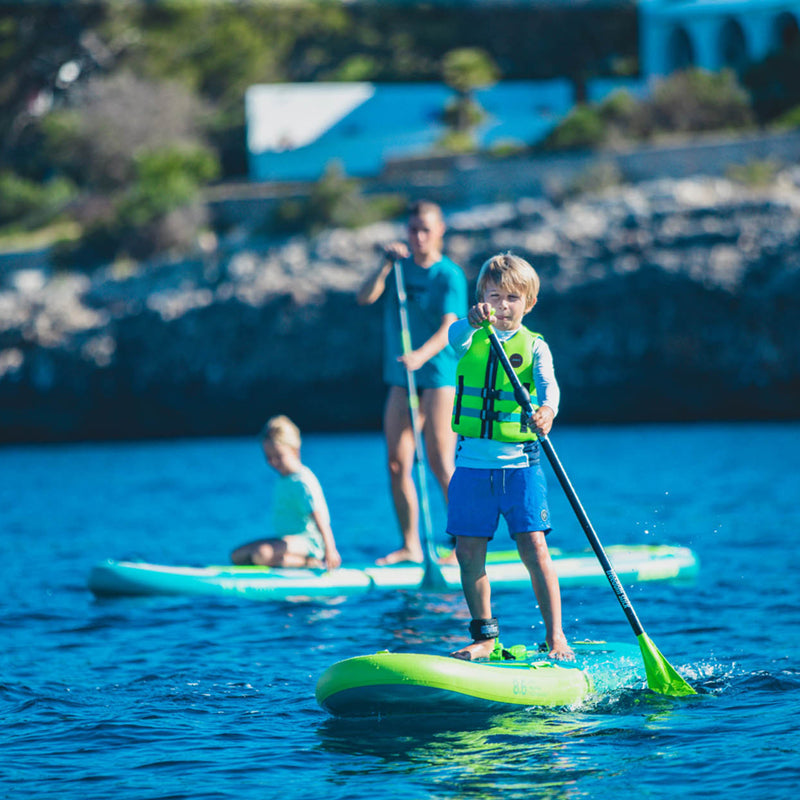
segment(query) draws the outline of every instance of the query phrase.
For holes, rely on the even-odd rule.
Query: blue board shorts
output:
[[[546,533],[551,530],[545,475],[539,463],[527,467],[495,469],[456,468],[448,488],[448,510],[447,533],[453,536],[484,537],[492,540],[502,514],[505,519],[512,539],[519,533],[542,531]]]

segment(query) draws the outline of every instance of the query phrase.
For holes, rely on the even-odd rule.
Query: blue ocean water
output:
[[[378,592],[343,601],[290,603],[170,598],[96,600],[85,587],[91,564],[108,557],[197,564],[225,562],[232,546],[268,532],[271,475],[253,439],[10,447],[0,449],[0,628],[0,795],[9,798],[373,798],[541,798],[648,797],[794,798],[800,783],[800,550],[800,423],[577,428],[559,427],[551,438],[604,544],[671,542],[691,546],[701,558],[700,577],[690,584],[655,583],[626,587],[645,628],[672,665],[702,692],[696,697],[672,700],[635,687],[575,709],[517,712],[486,717],[336,720],[317,707],[313,690],[319,674],[335,660],[379,649],[442,652],[465,640],[468,616],[460,595]],[[341,552],[347,563],[377,557],[397,543],[378,434],[306,435],[303,456],[325,487]],[[609,587],[563,589],[565,628],[569,637],[634,641],[627,621]],[[505,644],[541,642],[543,629],[531,593],[494,592]],[[585,538],[554,479],[551,483],[552,545],[571,550],[585,547]],[[435,527],[443,528],[442,500],[433,495]]]

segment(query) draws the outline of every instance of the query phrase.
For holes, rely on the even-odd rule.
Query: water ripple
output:
[[[0,582],[26,590],[0,596],[0,716],[3,722],[0,796],[12,799],[104,800],[108,798],[245,800],[325,798],[329,800],[454,800],[460,798],[571,800],[633,796],[656,800],[699,796],[748,800],[762,792],[772,800],[794,800],[800,780],[800,694],[797,556],[781,533],[800,528],[795,477],[800,466],[800,425],[561,429],[558,444],[604,542],[660,537],[694,547],[701,557],[701,575],[692,584],[643,583],[626,588],[658,649],[701,694],[688,698],[662,697],[638,683],[572,708],[490,715],[420,716],[409,719],[336,720],[314,702],[315,680],[335,660],[378,650],[445,652],[466,639],[469,615],[459,593],[440,597],[416,592],[377,592],[342,602],[247,603],[221,598],[166,597],[96,600],[84,584],[93,561],[135,550],[150,561],[211,563],[225,557],[232,544],[259,536],[270,479],[250,441],[175,442],[46,448],[0,453],[0,484],[12,499],[9,525],[0,529]],[[380,435],[309,437],[303,445],[326,490],[343,556],[350,559],[383,546],[395,535],[383,470],[370,467],[384,457]],[[628,622],[609,586],[564,588],[564,623],[569,637],[635,642]],[[494,601],[506,644],[536,645],[545,635],[532,592],[497,592]],[[551,492],[555,546],[583,547],[584,539],[557,487]],[[760,445],[743,457],[741,442],[757,436]],[[255,456],[247,471],[232,467],[248,453]],[[348,453],[360,467],[341,468],[341,453]],[[433,505],[437,530],[443,527],[443,507]],[[52,508],[60,508],[60,524],[53,524]]]

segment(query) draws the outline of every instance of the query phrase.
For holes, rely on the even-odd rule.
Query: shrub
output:
[[[763,187],[773,184],[781,167],[778,163],[768,159],[763,160],[753,160],[741,165],[731,165],[726,171],[727,178],[750,187]]]
[[[200,147],[172,147],[140,154],[136,160],[136,179],[124,197],[118,209],[118,220],[123,226],[136,227],[149,223],[154,219],[191,203],[198,197],[200,186],[216,178],[219,173],[219,166],[212,152]]]
[[[545,139],[542,143],[543,148],[549,150],[567,150],[586,149],[598,146],[604,142],[606,137],[606,125],[597,108],[586,104],[577,104],[570,113]]]
[[[629,127],[636,116],[640,104],[628,90],[620,89],[613,92],[599,104],[598,112],[601,118],[607,123],[625,128]]]
[[[698,69],[691,69],[671,76],[657,83],[651,98],[642,104],[644,118],[639,124],[646,130],[669,132],[698,132],[750,127],[754,121],[748,94],[738,82],[733,72],[729,70],[713,73]]]
[[[773,128],[780,130],[793,130],[800,129],[800,105],[798,105],[785,112],[773,122]]]
[[[469,131],[455,130],[447,130],[436,143],[437,148],[448,153],[469,153],[473,152],[477,149],[477,145],[475,137],[473,133]]]
[[[400,195],[388,194],[367,196],[362,193],[361,185],[357,180],[347,177],[339,161],[333,161],[327,166],[323,176],[314,184],[307,198],[294,198],[280,202],[271,221],[271,230],[280,233],[300,232],[315,233],[327,227],[339,227],[356,228],[381,220],[394,218],[403,212],[407,205],[406,199]]]
[[[85,86],[75,90],[73,107],[51,113],[42,122],[46,152],[51,155],[53,166],[87,188],[112,191],[124,186],[136,177],[138,153],[165,149],[178,144],[185,147],[200,146],[203,141],[204,106],[187,89],[173,82],[153,83],[127,73],[122,73],[111,77],[94,79]]]
[[[619,168],[614,162],[606,161],[600,161],[591,164],[581,173],[575,177],[566,190],[567,196],[581,195],[587,193],[598,193],[611,188],[619,186],[623,183],[623,176]]]
[[[659,133],[691,133],[718,130],[747,128],[753,125],[753,116],[747,92],[740,86],[732,72],[711,73],[703,70],[694,69],[672,75],[656,84],[651,97],[638,102],[629,92],[617,91],[599,104],[578,104],[541,144],[544,149],[587,149],[600,146],[616,139],[629,140],[642,140]]]
[[[510,138],[497,140],[492,143],[489,149],[489,155],[499,158],[504,158],[522,154],[528,151],[528,146],[521,140]]]
[[[59,263],[88,268],[124,255],[141,260],[170,249],[185,251],[193,245],[201,228],[207,221],[207,210],[199,203],[200,187],[218,175],[219,166],[214,154],[206,148],[173,146],[141,153],[134,159],[134,180],[126,190],[117,193],[111,204],[101,202],[86,214],[86,231],[80,241],[61,247],[56,257]]]
[[[63,178],[56,178],[44,184],[37,183],[21,177],[10,171],[5,171],[0,174],[0,226],[13,225],[28,229],[48,224],[62,212],[75,195],[75,187],[71,182]]]
[[[312,230],[317,230],[323,227],[343,225],[357,215],[362,200],[359,185],[356,180],[347,177],[340,162],[332,161],[327,166],[322,176],[313,186],[309,195],[306,208],[307,226]]]

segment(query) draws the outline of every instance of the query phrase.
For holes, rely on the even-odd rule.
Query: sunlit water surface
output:
[[[794,798],[800,783],[800,510],[800,425],[728,425],[559,428],[553,442],[604,544],[671,543],[691,546],[701,558],[700,577],[690,584],[653,583],[626,588],[647,631],[668,659],[701,692],[697,697],[671,700],[636,686],[578,708],[473,717],[336,720],[318,707],[313,696],[317,677],[335,660],[380,649],[441,653],[465,640],[468,615],[460,595],[433,596],[415,592],[377,592],[343,601],[290,603],[178,598],[96,600],[85,586],[92,563],[109,557],[192,564],[224,563],[232,546],[268,532],[272,476],[250,439],[0,448],[0,564],[2,647],[0,651],[0,796],[11,798],[413,798],[512,798],[673,797]],[[306,435],[303,456],[325,488],[345,562],[373,560],[398,542],[386,484],[380,435]],[[563,589],[567,636],[632,642],[633,635],[610,587]],[[537,608],[528,592],[496,591],[495,606],[506,644],[539,642],[544,637]],[[587,544],[555,480],[551,481],[552,546],[578,550]],[[445,527],[441,498],[433,495],[434,527]]]

